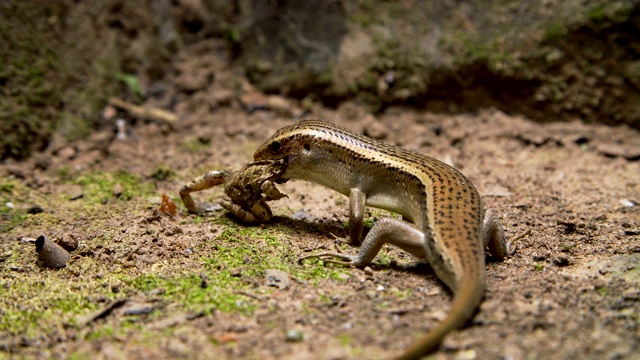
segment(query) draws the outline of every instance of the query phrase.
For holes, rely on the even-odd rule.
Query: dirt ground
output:
[[[104,121],[126,120],[123,139],[110,127],[91,135],[89,139],[70,143],[56,137],[47,150],[27,161],[0,163],[2,224],[0,248],[0,358],[85,358],[382,359],[397,354],[443,319],[450,307],[451,294],[427,265],[388,245],[370,268],[354,269],[308,261],[299,265],[298,257],[335,246],[330,233],[345,237],[348,199],[314,184],[292,181],[278,187],[290,198],[271,203],[275,216],[269,223],[256,227],[239,223],[220,210],[209,216],[188,215],[177,194],[182,184],[210,169],[238,168],[251,159],[252,152],[277,129],[307,116],[324,119],[404,148],[416,150],[452,164],[474,181],[487,207],[498,213],[509,238],[531,230],[531,234],[518,242],[516,255],[503,262],[489,262],[487,295],[474,318],[463,329],[448,336],[433,359],[636,359],[640,357],[640,132],[629,128],[554,122],[540,124],[490,108],[475,114],[441,115],[396,106],[375,117],[357,103],[344,103],[335,110],[256,93],[212,51],[190,48],[172,64],[176,68],[146,105],[173,109],[179,120],[173,122],[136,119],[123,111]],[[42,234],[55,241],[77,245],[66,268],[52,269],[39,265],[32,239]],[[161,194],[167,194],[179,207],[174,217],[158,212]],[[199,200],[217,201],[223,197],[221,188],[193,195]],[[266,275],[272,268],[285,272],[272,275],[281,281],[272,287]],[[369,225],[387,213],[371,208]],[[343,251],[356,252],[355,248],[342,244]]]

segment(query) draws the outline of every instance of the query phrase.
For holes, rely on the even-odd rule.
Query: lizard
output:
[[[263,160],[246,163],[239,171],[227,170],[214,170],[196,178],[186,184],[180,189],[179,193],[186,208],[193,213],[201,213],[213,210],[211,204],[201,203],[196,203],[191,196],[190,193],[207,189],[224,183],[224,191],[231,201],[224,199],[219,202],[221,207],[227,210],[240,220],[246,223],[267,223],[272,216],[272,211],[266,202],[280,199],[287,196],[276,188],[275,183],[286,167],[286,163],[282,160]]]
[[[465,326],[481,302],[486,288],[485,248],[493,256],[502,260],[513,254],[508,250],[512,244],[505,241],[504,232],[496,216],[490,210],[485,213],[479,192],[468,178],[456,169],[434,158],[375,140],[321,120],[307,119],[281,128],[256,150],[253,161],[284,161],[283,172],[277,181],[282,182],[292,179],[304,180],[323,185],[349,197],[349,237],[352,244],[361,245],[360,251],[355,254],[325,252],[304,257],[299,260],[314,257],[342,265],[361,267],[371,263],[385,243],[392,244],[429,263],[438,277],[451,289],[453,296],[451,308],[445,319],[396,359],[402,360],[417,359],[437,349],[447,333]],[[403,215],[401,219],[386,217],[375,222],[365,238],[361,240],[366,205],[387,210]]]

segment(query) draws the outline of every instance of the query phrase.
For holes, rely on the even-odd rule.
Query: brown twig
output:
[[[155,121],[172,125],[178,120],[176,115],[168,111],[161,109],[148,106],[141,106],[133,104],[117,98],[110,98],[108,102],[113,106],[124,110],[134,117],[146,120]]]

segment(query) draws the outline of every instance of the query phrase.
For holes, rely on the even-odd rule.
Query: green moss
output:
[[[82,290],[71,290],[67,281],[60,281],[61,272],[51,271],[49,279],[44,282],[37,276],[25,276],[18,282],[14,282],[7,286],[0,287],[0,304],[3,314],[0,318],[0,332],[5,332],[11,334],[19,334],[30,337],[38,336],[44,331],[57,327],[60,323],[69,318],[69,315],[80,314],[84,312],[93,310],[97,307],[92,303]],[[34,296],[34,288],[39,290]]]
[[[236,279],[229,274],[231,269],[243,268],[243,276],[263,279],[266,269],[277,269],[285,271],[292,277],[316,284],[325,279],[335,279],[344,280],[344,273],[351,271],[343,266],[331,264],[324,264],[321,260],[315,259],[306,260],[301,267],[296,260],[300,255],[293,252],[284,239],[292,229],[282,226],[270,226],[266,228],[256,227],[243,227],[224,216],[216,220],[216,224],[225,224],[226,227],[221,234],[212,241],[215,245],[210,257],[204,258],[203,260],[207,269],[216,275],[211,279],[223,284]],[[201,244],[197,249],[204,251],[206,244]]]
[[[138,176],[123,172],[109,173],[96,171],[83,174],[73,180],[73,183],[82,186],[84,197],[88,203],[101,204],[114,197],[113,192],[114,188],[118,183],[122,188],[122,192],[118,198],[125,201],[133,199],[134,197],[147,196],[155,194],[153,184],[142,182]]]
[[[331,273],[330,276],[333,280],[335,280],[339,282],[346,282],[349,276],[349,275],[343,272],[336,272],[338,271]]]
[[[589,8],[586,14],[586,21],[594,23],[600,23],[606,21],[611,21],[617,23],[627,21],[634,7],[633,3],[627,2],[604,2],[593,5],[591,8]]]
[[[24,209],[20,204],[27,202],[30,198],[30,190],[22,183],[14,179],[4,179],[0,181],[0,233],[8,231],[23,223],[27,216]],[[10,203],[14,205],[9,206]]]
[[[11,1],[2,5],[4,9],[0,13],[0,32],[3,44],[0,48],[0,85],[0,98],[2,99],[0,107],[0,131],[3,135],[0,139],[0,160],[8,157],[23,158],[29,155],[32,150],[43,147],[55,124],[56,108],[61,101],[58,90],[50,78],[57,70],[56,58],[52,49],[55,45],[48,37],[51,32],[45,19],[51,16],[50,7],[32,4],[28,2]]]
[[[167,278],[156,275],[146,275],[122,280],[127,287],[140,292],[147,292],[157,289],[164,289],[164,294],[158,296],[165,300],[180,304],[183,309],[210,312],[212,308],[226,312],[237,312],[249,315],[255,310],[256,306],[248,301],[246,297],[237,293],[238,291],[249,287],[236,277],[231,277],[228,271],[209,271],[204,273],[208,278],[208,286],[201,287],[202,279],[199,275],[190,275]]]
[[[465,37],[461,39],[462,49],[462,53],[459,59],[459,64],[466,64],[475,62],[479,60],[484,60],[488,57],[492,50],[490,46],[487,43],[480,41],[476,38],[470,37]]]
[[[7,182],[2,182],[4,183],[0,183],[0,192],[5,192],[10,193],[12,192],[14,188],[14,184]]]
[[[205,220],[200,216],[195,216],[194,220],[194,224],[200,224]]]
[[[562,22],[554,22],[545,29],[542,39],[545,42],[550,42],[555,40],[559,40],[567,35],[569,31],[566,24]]]
[[[365,228],[369,228],[373,227],[373,226],[377,220],[377,219],[370,217],[368,217],[364,219],[363,223]]]
[[[600,287],[595,289],[596,293],[597,293],[603,297],[606,297],[610,295],[610,289],[605,287]]]
[[[84,339],[90,341],[109,337],[113,336],[116,332],[113,326],[109,325],[104,325],[95,331],[89,332]]]
[[[210,145],[208,141],[203,141],[202,139],[198,138],[194,138],[180,142],[178,147],[182,150],[185,151],[192,153],[199,153],[206,149],[209,145]]]
[[[161,165],[152,171],[152,172],[149,176],[154,179],[158,180],[163,181],[167,180],[173,177],[175,177],[176,173],[171,169],[164,165]]]
[[[350,22],[357,24],[365,28],[376,23],[377,19],[375,7],[370,1],[358,1],[358,11],[350,12],[346,13],[349,18]]]
[[[237,28],[233,26],[226,24],[223,29],[222,31],[222,35],[225,40],[231,44],[238,44],[240,43],[242,38],[241,31]]]
[[[353,341],[353,337],[349,335],[345,334],[341,334],[343,335],[339,335],[338,338],[339,341],[342,346],[349,346]]]
[[[71,168],[67,166],[61,166],[58,171],[58,176],[61,182],[68,182],[72,180],[72,177]]]
[[[594,6],[589,10],[587,15],[588,19],[592,21],[599,22],[607,18],[607,4],[603,3],[602,4],[598,4]]]
[[[91,130],[90,123],[81,117],[71,112],[66,111],[62,113],[58,125],[58,129],[59,133],[63,135],[68,141],[72,141],[81,139],[86,138],[89,134]]]
[[[412,290],[410,289],[400,290],[399,288],[395,287],[391,287],[389,290],[390,293],[399,299],[410,299],[412,295]]]

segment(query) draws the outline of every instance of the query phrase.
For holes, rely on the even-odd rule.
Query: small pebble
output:
[[[153,307],[145,306],[144,307],[140,307],[127,309],[124,311],[124,315],[130,316],[143,315],[153,312]]]
[[[571,265],[571,262],[569,258],[565,256],[557,256],[553,258],[553,262],[556,266],[561,267],[563,267]]]
[[[368,266],[366,266],[363,270],[366,275],[369,276],[373,276],[373,272],[372,268],[371,268]]]
[[[242,274],[243,269],[241,268],[234,268],[229,270],[230,276],[235,277],[240,277]]]
[[[84,195],[82,187],[78,185],[72,185],[74,186],[70,186],[67,192],[68,192],[69,198],[70,201],[74,201],[83,198]]]
[[[127,124],[125,120],[120,118],[116,120],[116,128],[117,132],[116,137],[119,140],[123,140],[127,138]]]
[[[208,286],[208,282],[209,278],[208,277],[205,273],[201,273],[200,276],[201,279],[200,286],[202,289],[206,289]]]
[[[353,327],[353,323],[351,322],[347,322],[345,323],[340,327],[344,330],[351,330]]]
[[[286,331],[286,341],[291,342],[299,342],[303,340],[304,339],[304,335],[302,331],[294,329],[290,329]]]
[[[619,201],[622,206],[631,208],[635,206],[636,204],[632,201],[628,199],[623,199]]]
[[[79,243],[75,235],[71,234],[63,236],[61,239],[58,239],[57,243],[63,248],[67,251],[71,252],[77,249]]]
[[[120,197],[123,192],[123,188],[121,184],[120,183],[116,183],[113,188],[112,191],[113,196],[116,198]]]
[[[109,120],[113,119],[117,114],[117,109],[114,107],[110,105],[107,105],[104,109],[102,114],[104,119]]]
[[[281,270],[273,269],[266,269],[266,286],[272,286],[276,287],[281,290],[285,290],[285,289],[289,288],[290,284],[289,277],[288,273]]]
[[[34,205],[27,209],[27,213],[30,214],[38,214],[44,212],[43,208],[42,207],[38,205]]]

